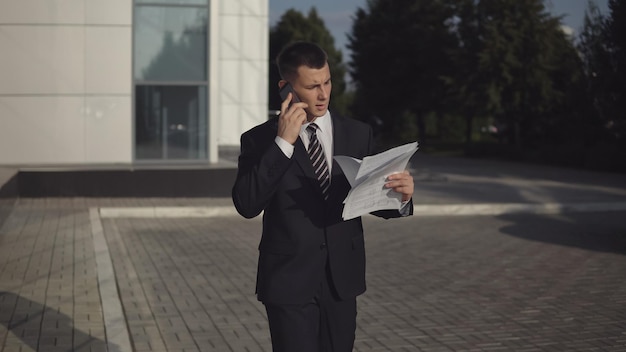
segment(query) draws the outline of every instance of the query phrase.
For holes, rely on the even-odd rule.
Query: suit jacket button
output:
[[[322,250],[327,248],[327,244],[325,242],[320,245],[320,249],[322,249]]]

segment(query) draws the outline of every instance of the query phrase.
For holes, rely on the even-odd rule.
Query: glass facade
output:
[[[134,22],[133,73],[135,88],[135,160],[205,160],[208,155],[207,145],[208,127],[207,81],[208,59],[208,0],[135,0]]]
[[[190,160],[207,158],[207,126],[206,122],[207,110],[206,99],[207,95],[206,86],[163,86],[145,85],[143,86],[136,86],[135,93],[136,117],[135,122],[136,158],[146,160],[167,159]]]

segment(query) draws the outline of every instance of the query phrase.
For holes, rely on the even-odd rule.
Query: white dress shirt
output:
[[[332,170],[333,133],[332,126],[332,121],[328,110],[325,115],[316,118],[313,122],[318,126],[317,135],[319,141],[322,146],[326,159],[327,164],[329,168],[329,174]],[[294,149],[294,145],[293,145],[278,136],[274,139],[279,147],[288,158],[292,157]],[[305,147],[307,151],[310,140],[310,136],[306,129],[311,123],[307,122],[301,126],[299,135]]]
[[[318,139],[322,146],[329,169],[330,174],[332,169],[333,134],[332,121],[328,110],[325,115],[316,118],[312,123],[314,123],[318,126],[317,135]],[[294,146],[279,136],[276,136],[275,141],[284,154],[289,158],[292,157],[294,150]],[[302,125],[299,135],[304,145],[307,151],[310,140],[310,136],[306,129],[311,123],[308,122]],[[407,216],[409,213],[408,201],[402,202],[399,210],[402,216]]]

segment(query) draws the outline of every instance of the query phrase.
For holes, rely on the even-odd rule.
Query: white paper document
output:
[[[345,221],[374,211],[386,209],[399,209],[401,204],[401,194],[384,187],[388,176],[394,173],[403,172],[406,168],[407,163],[418,148],[418,143],[414,142],[397,147],[375,155],[366,157],[362,160],[346,156],[338,156],[334,157],[350,183],[351,189],[344,201],[344,208],[342,216]]]

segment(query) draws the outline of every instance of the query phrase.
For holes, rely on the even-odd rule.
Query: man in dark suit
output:
[[[278,82],[281,89],[290,84],[293,89],[282,102],[280,115],[242,134],[237,178],[232,193],[234,205],[243,217],[252,218],[264,212],[256,288],[258,298],[266,307],[274,352],[318,352],[322,351],[345,352],[352,351],[356,327],[356,297],[365,291],[365,256],[363,230],[360,218],[342,221],[343,201],[351,187],[339,166],[331,160],[333,155],[345,155],[361,159],[371,154],[374,146],[371,127],[361,122],[332,115],[328,110],[331,92],[331,78],[326,53],[316,44],[305,42],[297,42],[285,47],[276,59],[282,79]],[[387,218],[412,215],[413,178],[407,171],[388,176],[386,187],[403,195],[401,209],[380,211],[374,214]]]

